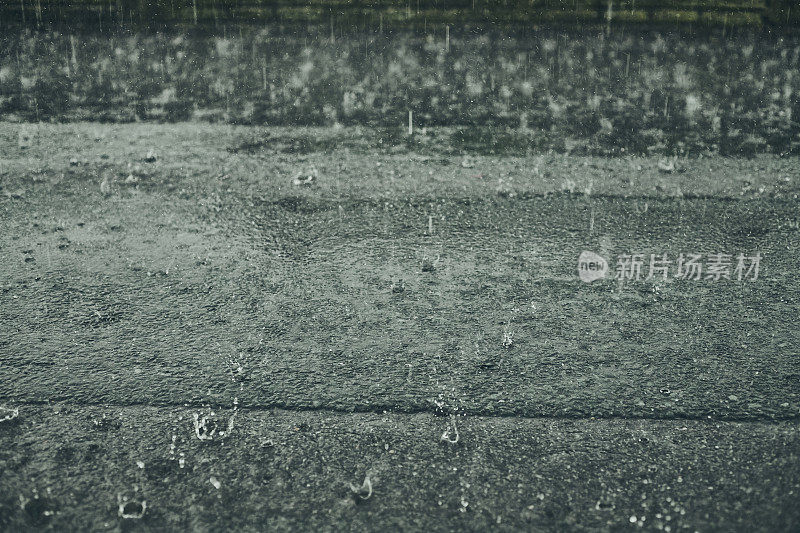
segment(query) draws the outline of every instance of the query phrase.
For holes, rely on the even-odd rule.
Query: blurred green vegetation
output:
[[[20,25],[39,28],[76,27],[110,30],[122,27],[135,29],[150,28],[154,29],[182,25],[212,30],[227,24],[301,23],[314,24],[330,23],[335,26],[368,29],[383,27],[423,28],[429,24],[475,25],[496,24],[510,25],[563,24],[634,24],[789,26],[800,24],[800,8],[794,0],[349,0],[20,0],[0,3],[0,28]]]

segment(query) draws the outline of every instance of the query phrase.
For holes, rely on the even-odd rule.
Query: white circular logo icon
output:
[[[608,271],[608,264],[604,258],[594,252],[584,251],[580,255],[578,261],[578,272],[581,280],[588,283],[605,277]]]

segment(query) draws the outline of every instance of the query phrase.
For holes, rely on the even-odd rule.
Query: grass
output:
[[[800,150],[797,97],[800,79],[793,75],[800,64],[800,42],[791,35],[741,32],[731,39],[717,33],[694,35],[648,30],[610,34],[556,30],[491,32],[453,31],[449,51],[442,35],[399,32],[383,36],[361,31],[331,43],[326,31],[313,27],[281,33],[269,28],[225,37],[177,33],[118,35],[6,34],[0,47],[0,119],[30,121],[205,121],[274,126],[365,126],[385,128],[379,138],[386,146],[416,147],[429,141],[415,133],[443,126],[457,128],[447,142],[453,149],[506,155],[550,150],[602,155],[717,153],[750,157],[764,151],[787,155]],[[319,148],[315,139],[297,139],[284,150],[301,153]],[[246,151],[258,148],[263,139],[236,148]]]

